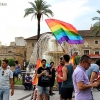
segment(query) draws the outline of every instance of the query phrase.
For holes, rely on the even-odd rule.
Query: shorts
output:
[[[59,94],[61,94],[61,90],[62,82],[58,82]]]
[[[38,94],[41,95],[45,94],[49,95],[49,93],[50,87],[46,87],[38,86]]]
[[[74,88],[67,88],[61,87],[61,97],[64,99],[71,99],[72,98],[72,94],[74,90]]]

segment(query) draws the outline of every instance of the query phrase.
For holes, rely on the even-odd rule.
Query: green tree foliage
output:
[[[29,63],[29,61],[26,61],[26,67]]]
[[[95,17],[91,19],[93,20],[97,20],[97,21],[93,26],[91,29],[92,33],[93,36],[97,36],[100,32],[100,17]],[[100,10],[96,10],[98,11],[96,12],[100,14]]]
[[[37,20],[38,24],[36,25],[38,25],[37,34],[37,41],[40,37],[40,21],[42,16],[43,18],[43,15],[47,15],[45,16],[49,17],[49,15],[53,16],[53,12],[48,8],[52,6],[48,4],[46,4],[48,3],[43,0],[35,0],[34,3],[30,2],[28,3],[32,5],[31,6],[30,8],[26,8],[25,10],[25,14],[24,17],[28,16],[28,15],[32,14],[32,16],[31,20],[32,20],[34,16]]]
[[[78,65],[80,61],[81,56],[80,58],[80,56],[75,56],[75,64]]]
[[[15,60],[13,59],[6,59],[8,60],[8,64],[11,66],[15,66]]]

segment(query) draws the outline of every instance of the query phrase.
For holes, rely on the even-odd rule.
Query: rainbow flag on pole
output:
[[[60,44],[62,44],[63,41],[65,41],[69,43],[70,44],[82,44],[83,43],[83,39],[78,33],[78,32],[75,27],[68,23],[66,23],[62,21],[55,19],[47,19],[45,20],[47,24],[53,33],[55,37]]]

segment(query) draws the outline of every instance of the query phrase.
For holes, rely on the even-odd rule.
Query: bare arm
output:
[[[10,78],[11,90],[11,97],[14,93],[14,87],[13,78]]]
[[[45,75],[51,78],[52,77],[51,73],[50,75]]]
[[[95,82],[90,84],[85,84],[82,82],[78,82],[77,85],[78,89],[81,90],[85,90],[92,87],[97,87],[99,84],[99,82]]]
[[[28,83],[30,82],[27,82],[25,79],[25,83]]]
[[[77,65],[73,65],[73,69],[75,70],[76,66]]]
[[[63,75],[62,78],[59,74],[58,76],[61,80],[66,81],[67,79],[67,75],[68,71],[66,67],[63,67],[62,70]]]
[[[40,78],[44,73],[45,75],[46,71],[44,71],[39,74],[37,74],[37,77]]]
[[[19,63],[18,65],[20,68],[18,69],[21,69],[21,65]]]
[[[97,75],[97,73],[96,72],[92,72],[90,79],[91,84],[95,79]]]

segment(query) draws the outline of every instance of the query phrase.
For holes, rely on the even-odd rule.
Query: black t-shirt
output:
[[[44,76],[43,74],[40,78],[39,76],[38,82],[38,86],[47,87],[51,86],[50,85],[50,77],[49,77],[44,74]],[[43,73],[42,72],[42,71],[46,70],[49,75],[51,75],[50,69],[47,67],[46,68],[40,67],[39,69],[38,67],[37,74]]]
[[[52,75],[51,80],[55,80],[55,72],[56,72],[54,68],[53,67],[51,71],[51,66],[50,68]]]

